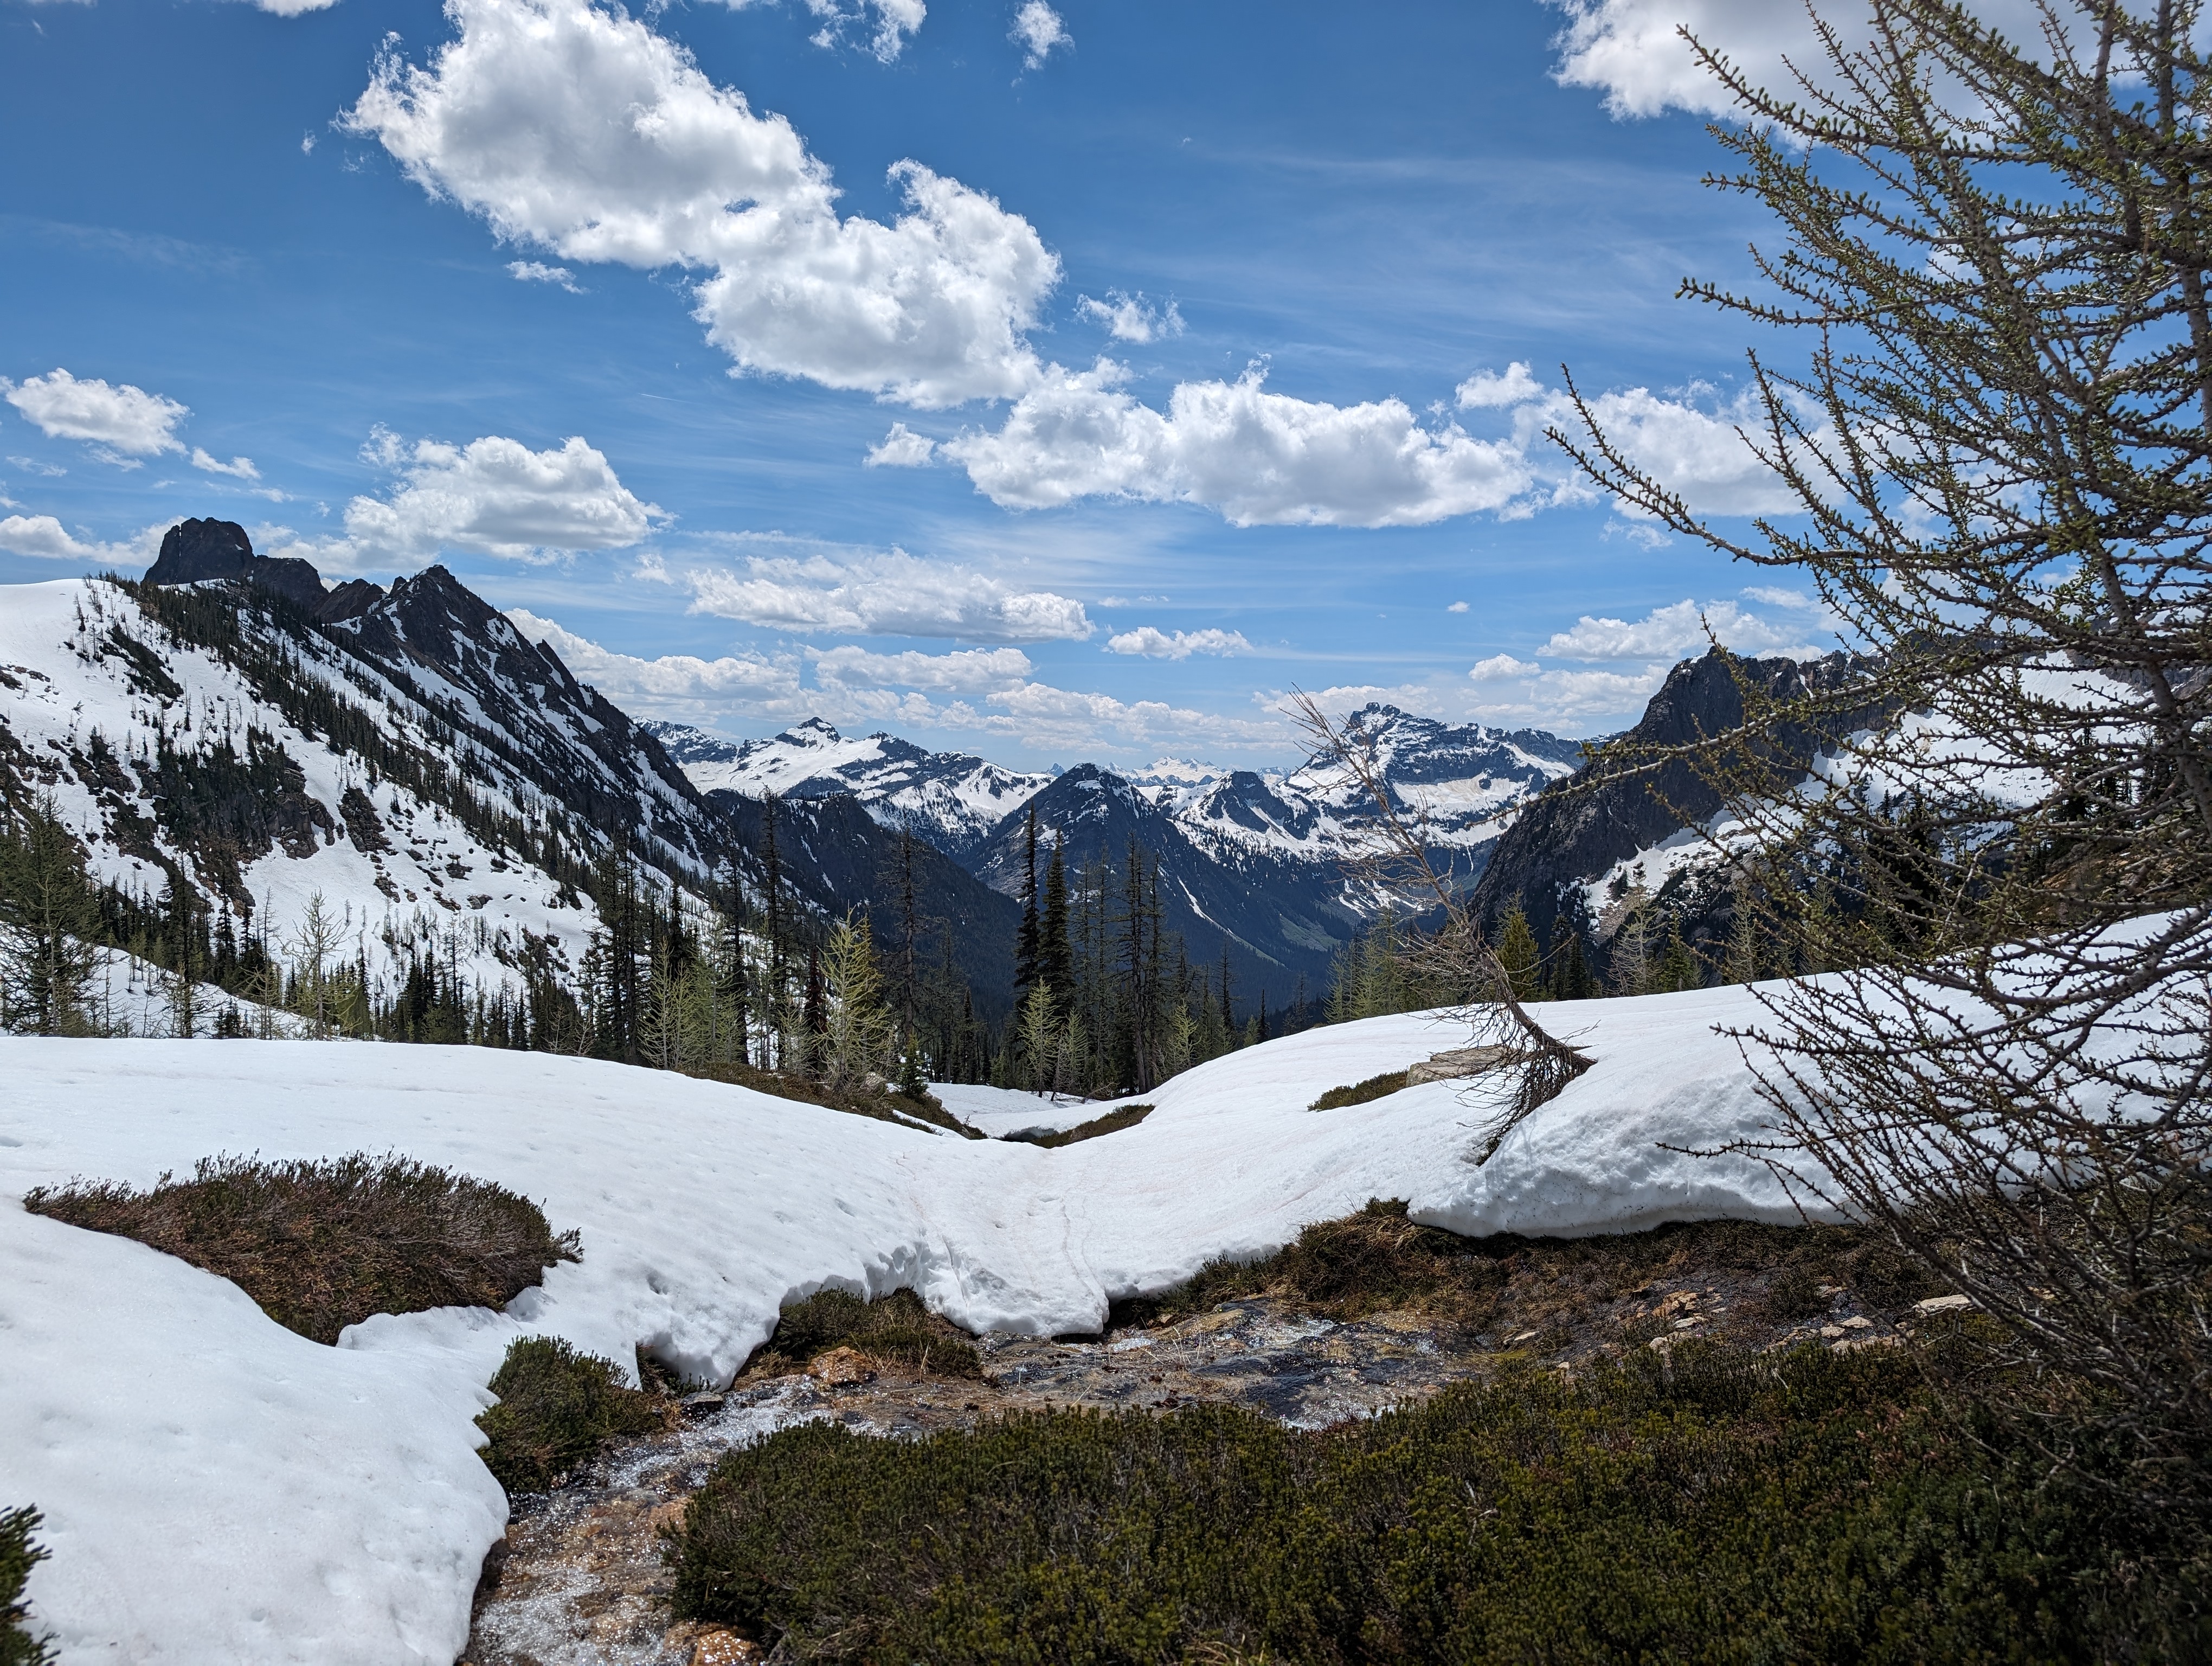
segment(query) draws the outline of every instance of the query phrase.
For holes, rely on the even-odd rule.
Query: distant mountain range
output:
[[[180,883],[216,909],[283,938],[317,894],[346,921],[347,949],[386,969],[434,942],[449,965],[495,986],[536,955],[572,976],[599,916],[580,877],[609,842],[625,842],[665,888],[732,872],[757,891],[765,799],[779,799],[781,866],[804,908],[820,920],[861,907],[887,927],[902,831],[928,848],[915,867],[924,913],[951,926],[956,959],[987,1013],[1006,1011],[1029,815],[1074,865],[1122,862],[1133,838],[1157,867],[1168,920],[1194,964],[1228,960],[1243,1002],[1325,993],[1334,958],[1382,900],[1347,880],[1346,865],[1373,836],[1376,812],[1332,761],[1270,775],[1170,759],[1126,773],[1091,763],[1055,773],[1017,770],[880,733],[850,740],[817,718],[764,739],[730,740],[679,725],[632,720],[440,566],[392,584],[327,586],[307,562],[260,558],[233,523],[185,521],[139,587],[90,579],[15,587],[0,612],[0,790],[52,794],[100,874],[149,898]],[[1640,782],[1561,796],[1583,749],[1549,733],[1443,723],[1378,702],[1348,719],[1377,760],[1398,810],[1424,821],[1432,848],[1487,907],[1521,897],[1546,927],[1562,897],[1668,842],[1676,824]],[[1732,694],[1722,661],[1679,666],[1638,729],[1656,737],[1723,721]],[[1778,688],[1802,672],[1790,661],[1756,662]]]
[[[1046,837],[1066,839],[1070,863],[1101,859],[1120,866],[1133,836],[1159,866],[1170,922],[1194,960],[1212,964],[1228,952],[1233,981],[1254,998],[1264,990],[1273,1005],[1327,988],[1334,958],[1374,911],[1377,901],[1346,882],[1344,864],[1372,838],[1378,812],[1334,763],[1310,763],[1287,775],[1217,769],[1174,759],[1127,775],[1090,763],[1055,774],[1010,771],[969,754],[931,751],[884,732],[853,739],[812,717],[770,739],[732,742],[682,725],[643,723],[696,785],[714,798],[776,796],[793,806],[848,799],[883,828],[910,830],[1004,896],[1018,897],[1025,881],[1024,830],[1032,810]],[[1449,725],[1372,703],[1347,720],[1354,733],[1371,746],[1400,809],[1424,817],[1431,838],[1463,882],[1471,883],[1518,806],[1577,767],[1580,745],[1544,733]]]

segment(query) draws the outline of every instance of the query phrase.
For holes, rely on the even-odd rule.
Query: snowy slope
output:
[[[1217,1256],[1257,1256],[1377,1195],[1410,1198],[1415,1217],[1464,1230],[1588,1233],[1723,1213],[1788,1222],[1796,1209],[1763,1164],[1681,1155],[1757,1131],[1767,1119],[1735,1048],[1709,1027],[1749,1012],[1743,990],[1582,1004],[1559,1015],[1600,1063],[1474,1169],[1469,1108],[1447,1081],[1326,1114],[1304,1109],[1324,1089],[1404,1066],[1465,1039],[1459,1027],[1416,1014],[1310,1031],[1219,1059],[1164,1084],[1143,1125],[1060,1150],[934,1135],[681,1078],[548,1055],[396,1046],[0,1039],[0,1498],[46,1509],[55,1555],[31,1580],[39,1621],[61,1637],[64,1660],[451,1662],[463,1643],[477,1565],[504,1514],[469,1445],[485,1381],[514,1335],[545,1331],[623,1361],[638,1342],[686,1373],[725,1379],[769,1333],[781,1303],[829,1284],[875,1294],[903,1284],[961,1324],[1046,1335],[1097,1329],[1110,1298],[1166,1287]],[[556,1225],[581,1229],[585,1254],[501,1315],[460,1310],[368,1321],[323,1350],[262,1319],[231,1286],[137,1248],[23,1214],[13,1201],[31,1186],[85,1174],[143,1183],[221,1150],[305,1157],[387,1148],[499,1180],[541,1200]]]
[[[428,955],[486,993],[519,982],[523,960],[538,952],[556,976],[572,972],[599,918],[590,899],[544,871],[549,848],[586,861],[618,830],[666,883],[702,874],[725,854],[726,827],[647,736],[436,567],[382,592],[361,583],[353,617],[319,624],[223,599],[254,591],[148,591],[217,629],[188,639],[114,583],[93,579],[9,587],[0,595],[0,775],[47,795],[86,848],[94,877],[154,900],[179,873],[211,917],[265,937],[273,953],[286,958],[317,896],[336,927],[336,954],[387,979],[410,957]]]
[[[1014,772],[965,754],[933,752],[884,733],[848,739],[822,719],[811,718],[770,739],[732,743],[682,725],[644,722],[702,793],[725,790],[750,797],[816,798],[844,792],[854,794],[879,823],[909,826],[946,854],[964,863],[991,829],[1051,781],[1049,774]]]

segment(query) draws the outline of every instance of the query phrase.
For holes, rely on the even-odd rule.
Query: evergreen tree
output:
[[[1041,926],[1039,915],[1037,862],[1038,825],[1033,804],[1027,812],[1024,833],[1024,876],[1022,892],[1023,910],[1017,937],[1014,986],[1018,1000],[1038,982]]]
[[[1612,992],[1618,995],[1639,995],[1650,992],[1651,970],[1645,915],[1640,912],[1631,915],[1616,933],[1610,948],[1608,969]]]
[[[0,1010],[9,1027],[48,1036],[91,1034],[96,1029],[88,998],[95,958],[90,938],[97,924],[97,906],[81,851],[62,819],[53,798],[46,795],[9,816],[0,831]]]
[[[1032,1091],[1042,1095],[1053,1087],[1059,1061],[1060,1027],[1054,1017],[1053,992],[1049,985],[1040,981],[1030,988],[1021,1006],[1015,1027],[1018,1038],[1018,1064],[1026,1086]]]
[[[1048,866],[1036,947],[1036,976],[1039,982],[1050,985],[1061,1006],[1072,1007],[1075,994],[1074,958],[1069,935],[1069,897],[1064,857],[1064,839],[1054,838]]]
[[[1650,986],[1654,992],[1675,992],[1698,988],[1703,983],[1698,963],[1681,936],[1679,917],[1670,919],[1667,938],[1651,975]]]
[[[811,1074],[817,1067],[829,1026],[826,987],[817,945],[810,945],[800,1017],[801,1031],[794,1060],[786,1061],[785,1069],[795,1068],[800,1074]]]
[[[1555,953],[1549,996],[1554,1000],[1580,1000],[1592,998],[1597,991],[1589,970],[1582,932],[1570,927],[1564,931],[1563,939]]]
[[[875,955],[872,927],[866,913],[855,910],[833,926],[823,970],[827,986],[821,1031],[823,1077],[831,1087],[849,1089],[864,1084],[870,1075],[886,1075],[894,1061],[896,1030],[893,1016],[885,1004],[884,980]]]
[[[203,948],[204,933],[197,895],[177,871],[168,872],[161,905],[163,927],[163,951],[159,962],[164,967],[163,987],[170,1012],[172,1033],[179,1038],[191,1038],[197,1034],[200,1018],[198,988],[206,958]]]
[[[787,946],[782,875],[777,836],[779,799],[772,792],[763,799],[761,857],[768,944],[767,987],[763,998],[763,1016],[767,1030],[777,1043],[776,1068],[791,1068],[784,1038],[789,1034]]]
[[[1731,930],[1726,964],[1727,982],[1746,985],[1759,980],[1761,956],[1757,912],[1751,884],[1740,875],[1733,888],[1731,902]]]
[[[1541,992],[1539,949],[1534,934],[1519,899],[1516,900],[1506,914],[1498,939],[1497,956],[1516,998],[1525,1001],[1538,999]]]

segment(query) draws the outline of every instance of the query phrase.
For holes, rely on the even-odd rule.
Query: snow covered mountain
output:
[[[1032,810],[1045,833],[1067,841],[1068,860],[1120,863],[1133,835],[1159,865],[1168,917],[1194,961],[1213,964],[1227,951],[1233,976],[1247,996],[1287,1003],[1302,982],[1310,994],[1327,988],[1334,957],[1381,901],[1346,879],[1345,863],[1370,845],[1380,813],[1336,764],[1313,760],[1285,776],[1170,758],[1127,774],[1088,763],[1055,775],[1010,771],[967,754],[933,752],[884,733],[852,740],[815,717],[766,740],[731,741],[676,724],[645,723],[696,786],[730,808],[774,793],[796,806],[848,795],[884,828],[908,827],[1000,894],[1016,897],[1025,882],[1024,830]],[[1431,842],[1462,880],[1470,883],[1521,806],[1578,765],[1580,745],[1545,733],[1449,725],[1376,703],[1353,714],[1346,726],[1373,753],[1400,811],[1424,823]],[[988,913],[960,898],[966,917]]]
[[[359,580],[328,592],[306,562],[265,562],[232,523],[189,520],[173,529],[143,582],[76,579],[10,588],[0,610],[0,784],[15,801],[47,794],[85,849],[94,877],[150,900],[174,886],[239,938],[258,933],[287,956],[317,897],[336,934],[325,949],[380,976],[426,955],[485,990],[520,982],[526,967],[568,979],[599,916],[574,880],[610,841],[628,840],[661,884],[695,884],[733,850],[722,821],[653,739],[439,566],[383,589]]]
[[[1348,738],[1372,755],[1398,811],[1421,826],[1431,845],[1455,852],[1471,852],[1492,843],[1511,825],[1516,810],[1552,782],[1571,775],[1583,761],[1582,744],[1534,729],[1504,733],[1480,724],[1455,726],[1376,702],[1349,715],[1344,726]],[[1314,759],[1261,793],[1249,775],[1233,775],[1185,802],[1179,818],[1224,842],[1305,852],[1334,860],[1368,843],[1380,815],[1366,792],[1334,759]],[[1287,820],[1277,812],[1278,804],[1291,811]]]
[[[1011,771],[969,755],[931,751],[883,732],[849,740],[823,719],[809,718],[771,739],[732,742],[685,726],[649,721],[639,726],[654,735],[701,792],[729,791],[748,798],[815,799],[849,793],[882,824],[909,827],[956,860],[969,866],[994,826],[1051,781],[1049,774]]]
[[[1111,771],[1085,763],[1064,772],[994,830],[976,871],[986,884],[1017,897],[1027,881],[1027,817],[1033,809],[1039,826],[1042,865],[1056,839],[1072,873],[1097,861],[1118,874],[1127,873],[1128,844],[1133,838],[1157,867],[1167,926],[1194,964],[1212,967],[1227,956],[1241,1013],[1262,994],[1276,1012],[1291,1004],[1300,990],[1317,1000],[1328,988],[1335,956],[1363,923],[1360,914],[1345,902],[1343,880],[1336,863],[1256,843],[1202,842],[1151,793]]]

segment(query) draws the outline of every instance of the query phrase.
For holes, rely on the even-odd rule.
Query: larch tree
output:
[[[2126,1493],[2152,1505],[2212,1495],[2212,150],[2199,5],[2052,0],[2035,40],[2014,41],[1942,0],[1875,0],[1863,46],[1822,25],[1824,58],[1785,94],[1755,84],[1717,52],[1697,49],[1743,119],[1712,129],[1730,164],[1712,183],[1764,206],[1779,238],[1755,250],[1755,292],[1691,281],[1684,292],[1768,333],[1773,348],[1753,356],[1751,445],[1796,504],[1744,533],[1708,520],[1582,408],[1584,432],[1558,436],[1624,505],[1722,551],[1809,581],[1862,657],[1858,676],[1785,708],[1753,703],[1744,730],[1697,751],[1741,830],[1718,853],[1749,867],[1796,976],[1761,989],[1766,1016],[1742,1040],[1796,1152],[1789,1174],[1862,1219],[1996,1320],[2048,1383],[2053,1461],[2075,1463],[2083,1408],[2128,1462]],[[1824,737],[1823,768],[1788,767],[1776,739],[1789,729]]]

